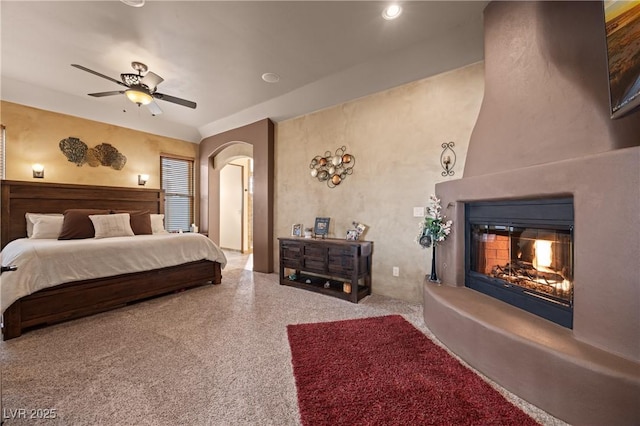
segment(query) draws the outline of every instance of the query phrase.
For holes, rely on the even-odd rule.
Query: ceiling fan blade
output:
[[[123,91],[110,91],[108,92],[104,92],[92,93],[88,94],[89,96],[98,97],[112,96],[113,95],[122,94],[125,92]]]
[[[162,111],[156,102],[152,102],[148,104],[147,103],[147,107],[153,116],[156,116],[162,114]]]
[[[127,85],[122,82],[111,77],[105,75],[98,72],[77,64],[72,64],[70,65],[79,69],[90,73],[108,80],[123,86],[128,87]]]
[[[194,109],[195,109],[197,105],[195,102],[179,98],[173,96],[160,93],[157,92],[152,94],[153,97],[157,99],[177,104],[188,107]]]
[[[164,79],[158,75],[150,71],[142,78],[141,83],[147,86],[151,92],[155,91],[156,87],[162,82],[164,81]]]

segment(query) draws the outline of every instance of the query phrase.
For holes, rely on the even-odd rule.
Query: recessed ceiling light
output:
[[[276,83],[280,80],[280,76],[278,74],[272,73],[268,72],[270,73],[265,73],[262,75],[262,79],[266,82],[271,83]]]
[[[391,20],[395,19],[400,16],[402,12],[402,8],[400,6],[396,4],[392,4],[384,9],[382,13],[382,17],[386,20]]]
[[[145,0],[119,0],[123,3],[129,6],[136,7],[140,7],[144,6],[145,2]]]

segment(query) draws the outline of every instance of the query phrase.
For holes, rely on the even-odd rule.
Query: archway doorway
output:
[[[254,159],[253,204],[254,217],[253,224],[253,270],[257,272],[272,273],[274,269],[273,207],[274,145],[275,134],[273,122],[267,118],[254,123],[205,138],[200,144],[200,221],[203,230],[207,230],[210,238],[218,244],[220,230],[218,218],[220,210],[219,187],[220,170],[219,166],[219,154],[231,147],[249,145],[253,151],[249,155]]]

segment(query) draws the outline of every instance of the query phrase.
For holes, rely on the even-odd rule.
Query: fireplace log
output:
[[[508,263],[503,267],[499,265],[495,265],[492,270],[492,275],[496,277],[500,275],[509,275],[517,277],[524,278],[531,280],[542,279],[549,283],[563,282],[565,279],[562,275],[554,272],[548,272],[537,270],[531,263],[522,261],[516,261],[511,263]]]

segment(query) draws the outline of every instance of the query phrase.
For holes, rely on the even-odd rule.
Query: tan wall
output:
[[[486,91],[484,102],[470,142],[464,178],[438,184],[437,189],[455,222],[450,238],[439,250],[441,287],[425,284],[424,319],[438,339],[473,367],[517,395],[570,424],[639,424],[640,354],[640,194],[640,114],[613,121],[608,116],[606,62],[601,2],[507,2],[494,1],[484,10]],[[467,202],[512,199],[531,199],[573,196],[574,205],[574,268],[573,329],[567,329],[463,287],[465,282],[465,248],[464,207]]]
[[[364,239],[374,241],[373,272],[373,293],[421,303],[423,278],[430,270],[430,250],[422,250],[415,241],[420,218],[413,217],[413,206],[425,206],[437,182],[450,179],[441,176],[440,157],[443,143],[454,141],[457,158],[454,178],[462,175],[468,142],[477,117],[483,95],[483,65],[479,63],[372,95],[311,114],[278,123],[276,130],[275,181],[275,236],[289,236],[293,223],[302,223],[304,227],[312,226],[316,217],[327,216],[331,218],[330,237],[344,238],[353,221],[359,221],[369,226]],[[310,176],[309,163],[314,156],[336,151],[341,145],[356,157],[355,171],[333,190]],[[392,277],[393,266],[400,267],[400,277]]]
[[[607,73],[606,40],[604,30],[602,2],[571,2],[541,1],[535,2],[497,1],[489,4],[484,13],[485,37],[485,94],[481,111],[474,129],[464,172],[465,177],[477,176],[596,154],[626,147],[640,146],[640,120],[638,112],[617,120],[610,119]]]
[[[110,186],[137,187],[137,174],[147,174],[151,177],[145,187],[160,188],[160,153],[168,153],[197,159],[199,145],[184,141],[160,136],[67,115],[46,111],[8,102],[1,101],[1,123],[6,126],[6,180],[32,181],[32,163],[44,164],[45,170],[44,182],[69,183]],[[69,136],[78,138],[91,147],[108,142],[127,158],[126,164],[122,170],[115,170],[106,166],[91,167],[87,164],[80,166],[68,161],[59,148],[59,142]]]

